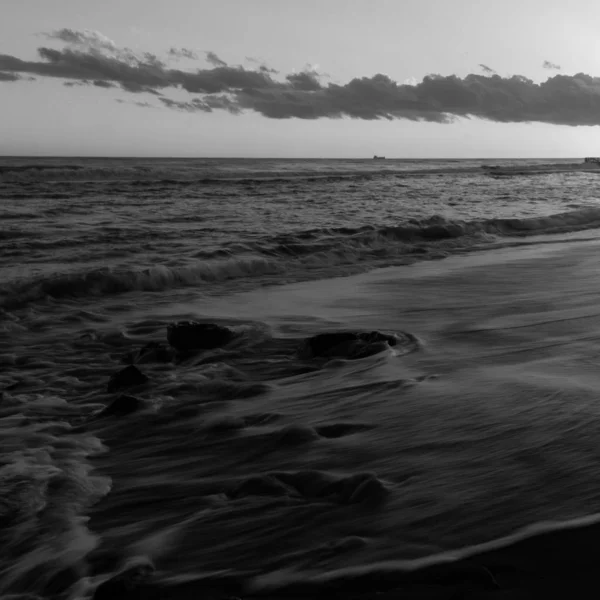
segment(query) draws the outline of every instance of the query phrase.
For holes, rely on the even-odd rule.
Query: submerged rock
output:
[[[305,340],[299,352],[301,358],[337,358],[358,359],[381,352],[389,346],[395,346],[398,342],[396,335],[386,334],[376,331],[371,332],[337,332],[318,334]]]
[[[127,354],[123,357],[122,361],[127,364],[165,363],[171,362],[174,358],[174,354],[173,349],[160,342],[150,342],[138,350]]]
[[[205,350],[217,348],[225,345],[231,341],[235,336],[232,330],[226,327],[210,323],[202,323],[191,321],[186,321],[170,324],[167,329],[167,341],[174,348],[179,351]]]
[[[45,585],[42,592],[42,596],[46,598],[57,598],[66,596],[66,592],[72,588],[85,574],[80,565],[73,565],[62,570],[56,573]]]
[[[241,498],[248,496],[287,496],[292,494],[293,492],[287,485],[275,477],[268,475],[257,475],[249,478],[243,481],[238,485],[227,493],[229,497],[234,499]]]
[[[143,405],[141,400],[133,396],[125,395],[121,395],[111,403],[104,408],[96,417],[113,416],[124,416],[133,413],[140,409]]]
[[[122,563],[124,556],[122,552],[114,549],[109,549],[100,547],[93,550],[88,554],[86,558],[88,565],[89,576],[94,576],[113,572],[118,569],[120,563]]]
[[[152,583],[152,579],[154,572],[154,567],[149,560],[143,559],[136,564],[127,568],[117,575],[101,584],[94,593],[93,600],[124,600],[143,599],[148,600],[159,597],[158,591]]]
[[[289,425],[274,433],[277,445],[282,446],[293,446],[305,444],[319,440],[320,437],[313,428],[307,426],[295,425]]]
[[[131,365],[112,375],[108,383],[107,389],[109,393],[111,393],[122,389],[139,385],[146,383],[150,379],[136,367]]]

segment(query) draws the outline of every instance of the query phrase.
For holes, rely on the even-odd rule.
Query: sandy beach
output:
[[[272,509],[255,514],[257,527],[235,543],[239,564],[251,565],[253,553],[267,556],[274,524],[308,548],[269,572],[238,578],[216,574],[183,581],[148,584],[147,590],[168,589],[174,598],[189,598],[195,594],[281,597],[488,598],[541,598],[556,594],[589,597],[596,593],[595,560],[600,517],[594,516],[600,497],[600,481],[593,476],[599,456],[597,406],[600,313],[596,301],[600,288],[596,261],[600,241],[548,244],[454,258],[406,267],[385,269],[358,276],[265,289],[186,307],[207,319],[222,323],[235,313],[242,322],[267,322],[276,337],[339,329],[410,331],[419,339],[419,350],[400,356],[385,353],[356,363],[341,361],[299,394],[303,376],[282,379],[267,398],[231,404],[219,417],[237,419],[259,412],[280,414],[283,421],[306,433],[327,422],[353,422],[355,432],[332,441],[306,435],[255,463],[243,460],[242,472],[273,470],[282,460],[292,467],[315,468],[318,463],[356,465],[357,451],[363,456],[361,467],[375,475],[390,490],[383,503],[369,509],[353,510],[335,527],[346,543],[330,548],[332,567],[327,573],[312,571],[316,540],[324,534],[325,522],[303,543],[300,537],[312,512],[304,507],[304,528],[283,527],[282,499],[257,492]],[[171,529],[169,544],[155,543],[148,553],[157,565],[184,565],[186,556],[214,556],[214,548],[197,549],[193,527],[186,535]],[[409,514],[422,490],[432,490],[429,501],[438,505],[429,518]],[[247,450],[257,449],[258,438],[242,428],[224,435],[235,445],[249,435]],[[147,508],[129,506],[129,518],[141,522]],[[467,526],[473,516],[485,523],[485,534]],[[357,405],[356,388],[369,383],[368,392]],[[118,472],[110,473],[117,485],[111,502],[119,503]],[[411,479],[422,479],[417,496],[411,487]],[[137,455],[141,468],[151,456]],[[361,383],[347,381],[350,374],[361,377]],[[422,459],[430,451],[431,462]]]

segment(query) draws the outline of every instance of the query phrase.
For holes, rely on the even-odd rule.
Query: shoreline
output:
[[[288,568],[258,576],[251,573],[236,575],[223,571],[196,577],[154,576],[150,571],[145,577],[130,584],[127,592],[137,592],[135,596],[95,594],[94,600],[112,597],[116,600],[129,598],[186,600],[200,596],[215,599],[235,596],[244,599],[260,598],[264,600],[330,598],[340,596],[365,600],[372,598],[382,600],[401,598],[425,600],[455,598],[516,600],[553,597],[558,593],[569,594],[598,591],[596,552],[600,543],[600,514],[591,516],[560,523],[542,523],[525,528],[509,536],[460,550],[447,552],[412,561],[387,561],[366,566],[340,569],[321,575],[310,576],[310,572],[294,574]],[[133,571],[126,571],[106,581],[113,582],[119,578],[133,576]],[[150,565],[141,557],[136,562]]]

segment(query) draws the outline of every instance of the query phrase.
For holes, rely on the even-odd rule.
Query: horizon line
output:
[[[75,159],[165,159],[226,160],[374,160],[374,157],[357,156],[353,157],[332,157],[314,156],[292,157],[260,156],[200,156],[186,155],[178,156],[156,155],[147,156],[141,155],[61,155],[57,154],[23,155],[0,154],[0,159]],[[586,154],[579,156],[540,156],[534,157],[512,156],[500,156],[496,157],[488,156],[475,157],[471,156],[461,157],[409,157],[389,156],[377,157],[387,160],[508,160],[512,159],[527,160],[563,160],[585,158]]]

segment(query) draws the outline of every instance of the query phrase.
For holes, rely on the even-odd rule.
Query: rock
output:
[[[242,482],[236,487],[228,492],[228,496],[235,499],[250,496],[273,496],[277,497],[291,495],[292,490],[282,482],[273,476],[267,475],[259,475],[247,479]]]
[[[151,562],[146,559],[142,559],[138,563],[127,568],[117,575],[101,584],[94,593],[93,600],[149,600],[154,598],[158,598],[158,590],[152,584],[152,577],[154,573],[154,567]]]
[[[305,444],[319,440],[319,436],[313,428],[307,426],[295,425],[288,425],[275,433],[276,444],[283,446],[293,446]]]
[[[83,570],[77,566],[70,566],[58,572],[47,581],[42,592],[43,597],[52,598],[56,598],[63,595],[76,583],[84,576]]]
[[[318,334],[305,340],[302,350],[307,357],[328,356],[332,355],[332,351],[344,344],[354,343],[358,337],[356,333],[348,332],[340,332],[336,333],[328,333]]]
[[[396,336],[382,333],[377,331],[370,332],[338,332],[318,334],[310,338],[306,339],[299,353],[301,358],[312,358],[319,357],[330,358],[337,357],[355,359],[366,357],[380,352],[389,346],[394,346],[398,343]]]
[[[157,342],[150,342],[137,351],[128,353],[123,357],[122,362],[129,364],[164,363],[170,363],[174,358],[174,353],[172,349],[161,343]]]
[[[112,375],[108,383],[107,389],[109,393],[117,391],[124,388],[140,385],[145,383],[150,379],[136,367],[131,365]]]
[[[90,576],[94,577],[100,574],[104,574],[114,572],[122,561],[124,557],[122,553],[114,549],[96,548],[86,556]]]
[[[319,426],[315,429],[318,435],[325,438],[338,438],[369,430],[373,428],[371,425],[360,423],[350,423],[338,422],[340,423],[335,423]]]
[[[343,499],[346,503],[351,504],[364,503],[375,504],[383,501],[389,494],[388,490],[380,480],[374,476],[370,476],[365,478],[357,484],[355,488],[349,495],[344,497]]]
[[[358,359],[377,354],[389,348],[387,343],[382,341],[370,343],[362,340],[359,340],[352,345],[352,347],[348,348],[348,353],[345,358],[352,359]]]
[[[121,395],[102,410],[96,417],[113,416],[124,416],[133,413],[140,409],[143,405],[141,400],[133,396],[125,395]]]
[[[167,339],[169,344],[178,351],[204,350],[217,348],[225,345],[231,341],[235,335],[229,328],[215,324],[189,321],[170,324],[167,329]]]

